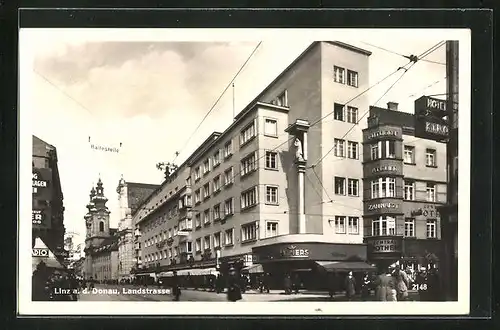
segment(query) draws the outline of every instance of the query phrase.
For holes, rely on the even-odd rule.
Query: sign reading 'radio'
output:
[[[32,251],[32,256],[35,257],[49,257],[49,249],[45,248],[33,248]]]

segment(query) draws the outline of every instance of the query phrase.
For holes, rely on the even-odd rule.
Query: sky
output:
[[[164,175],[156,168],[155,163],[173,161],[176,151],[181,152],[175,163],[180,164],[214,131],[223,131],[233,120],[233,94],[230,88],[194,135],[195,129],[259,42],[263,42],[235,80],[234,101],[236,114],[249,103],[313,41],[314,33],[304,33],[299,36],[255,38],[218,38],[206,33],[204,41],[183,40],[177,36],[173,42],[166,33],[163,41],[156,38],[128,39],[123,34],[118,38],[97,38],[66,30],[64,36],[49,29],[26,37],[39,47],[32,47],[32,69],[29,76],[32,110],[33,134],[57,148],[65,209],[64,221],[67,232],[79,233],[75,243],[81,243],[85,238],[84,217],[91,187],[101,177],[111,213],[111,226],[116,227],[118,223],[118,196],[116,188],[121,175],[128,181],[160,184]],[[408,60],[387,50],[406,55],[419,55],[442,40],[442,36],[430,33],[424,37],[410,38],[404,34],[389,35],[384,31],[375,37],[361,33],[345,42],[372,52],[370,59],[370,84],[374,84],[400,66],[405,65]],[[442,64],[419,61],[405,76],[377,105],[384,106],[389,101],[399,102],[401,111],[412,112],[414,100],[420,96],[445,93],[445,45],[425,58]],[[370,104],[374,104],[399,76],[395,75],[369,92]],[[97,151],[90,149],[89,136],[93,143],[117,147],[122,143],[119,153]],[[317,40],[340,40],[323,36]]]

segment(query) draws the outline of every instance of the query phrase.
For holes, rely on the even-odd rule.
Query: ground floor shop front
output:
[[[290,286],[294,289],[321,290],[330,289],[334,286],[336,291],[344,290],[344,280],[350,271],[361,285],[364,274],[376,271],[374,266],[366,262],[366,244],[345,244],[310,242],[297,243],[277,243],[253,248],[254,260],[260,265],[261,275],[267,287],[271,289],[280,289]]]
[[[419,239],[400,236],[386,236],[382,237],[366,237],[365,242],[367,245],[367,258],[370,263],[376,265],[378,269],[382,270],[395,264],[399,264],[401,268],[410,270],[412,272],[417,272],[422,269],[439,269],[440,261],[443,257],[443,252],[442,241],[437,239]]]

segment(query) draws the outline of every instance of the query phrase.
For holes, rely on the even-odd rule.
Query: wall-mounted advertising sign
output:
[[[395,160],[383,159],[385,160],[380,160],[373,162],[365,163],[363,166],[364,178],[373,177],[378,177],[388,175],[392,175],[390,176],[396,175],[398,176],[403,174],[403,166],[401,160]]]
[[[426,96],[423,96],[415,101],[415,137],[438,141],[442,141],[448,138],[449,134],[449,127],[446,118],[447,113],[446,110],[446,101]]]
[[[49,249],[47,248],[33,248],[32,251],[32,257],[41,257],[45,258],[49,257]]]
[[[369,237],[365,238],[365,242],[367,245],[368,251],[368,260],[371,260],[387,258],[391,258],[402,253],[402,236],[386,236],[384,237]]]
[[[33,209],[32,212],[32,227],[38,229],[44,228],[45,229],[49,229],[51,226],[51,217],[50,210],[48,209]]]
[[[367,134],[366,140],[372,140],[377,138],[386,137],[400,137],[400,135],[398,131],[394,129],[391,129],[388,128],[384,129],[379,129],[373,132]]]
[[[365,215],[391,214],[399,214],[403,212],[401,205],[401,201],[396,199],[383,199],[385,200],[369,201],[365,201]]]
[[[51,200],[51,191],[52,187],[51,186],[52,172],[50,169],[40,168],[33,168],[32,173],[32,191],[33,197],[43,200]]]
[[[305,258],[309,257],[309,249],[299,248],[295,245],[291,245],[281,250],[281,256],[285,258]]]

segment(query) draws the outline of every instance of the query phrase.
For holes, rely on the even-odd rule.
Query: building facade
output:
[[[439,206],[446,204],[446,145],[437,141],[415,137],[414,115],[399,111],[397,103],[390,102],[387,109],[370,106],[370,114],[368,118],[368,127],[364,131],[363,143],[364,199],[364,213],[363,217],[365,241],[368,245],[368,260],[383,266],[387,266],[399,260],[415,270],[419,266],[436,265],[442,256]]]
[[[125,181],[122,176],[116,190],[118,194],[119,204],[119,221],[117,234],[118,236],[118,279],[130,279],[137,263],[134,245],[134,224],[132,220],[132,214],[136,212],[138,205],[148,197],[160,185],[154,185],[141,183],[129,182]]]
[[[59,258],[64,258],[65,253],[64,246],[64,236],[65,232],[64,221],[64,213],[63,196],[59,174],[58,165],[57,149],[53,146],[33,135],[32,170],[33,168],[33,193],[32,216],[32,247],[34,247],[36,238],[40,237],[50,250]]]
[[[104,194],[103,184],[100,177],[96,187],[92,188],[90,194],[90,200],[87,206],[88,212],[84,217],[86,225],[85,253],[84,278],[96,280],[102,282],[112,280],[118,280],[118,267],[119,263],[118,256],[118,236],[116,228],[110,228],[109,216],[110,212],[106,204],[108,200]]]
[[[363,242],[363,169],[360,153],[362,146],[364,125],[359,119],[359,109],[368,109],[367,96],[360,96],[346,106],[343,105],[369,86],[368,72],[369,52],[340,42],[314,42],[252,102],[237,115],[233,123],[222,133],[213,133],[162,185],[141,207],[134,217],[137,226],[138,246],[144,266],[142,272],[158,274],[167,270],[188,268],[191,275],[216,268],[223,271],[232,263],[244,268],[259,263],[264,271],[280,275],[306,268],[311,272],[341,265],[344,271],[349,269],[350,262],[358,262],[357,267],[371,267],[361,263],[366,257],[366,247]]]

